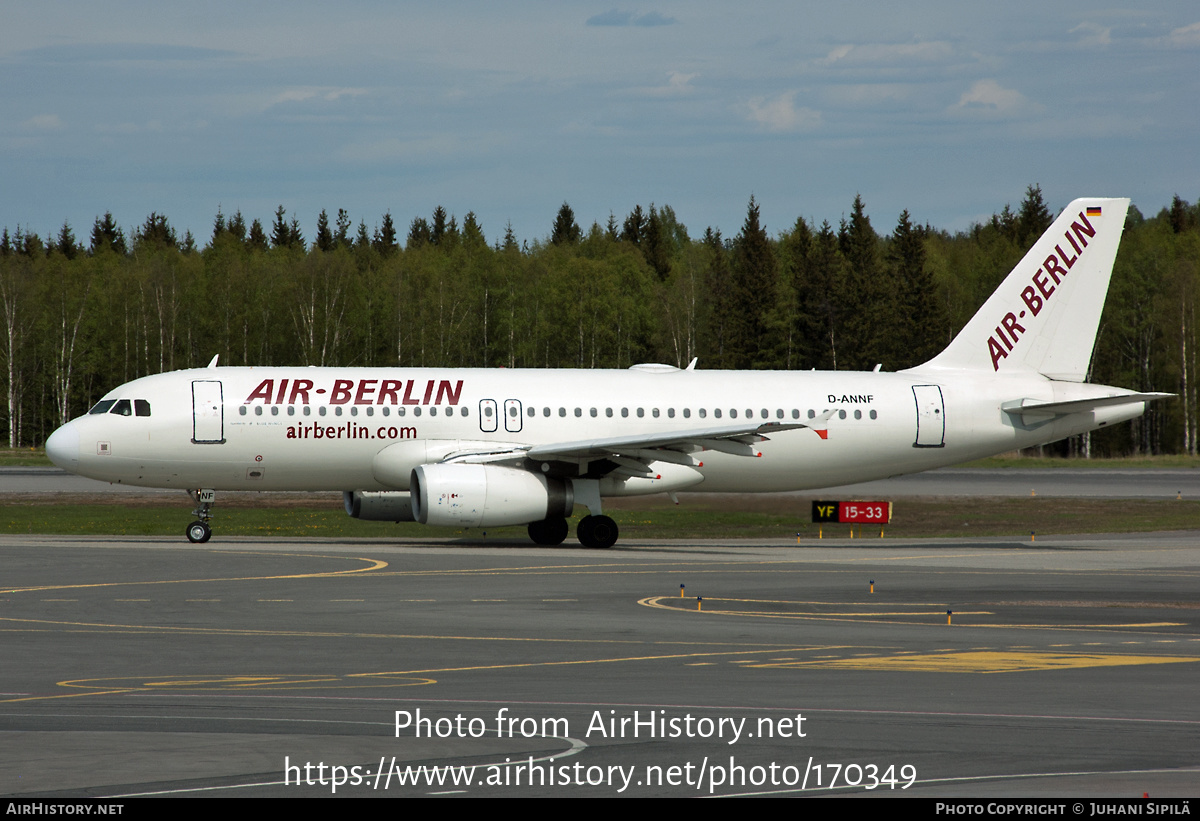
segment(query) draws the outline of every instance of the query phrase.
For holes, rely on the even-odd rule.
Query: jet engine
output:
[[[427,464],[413,469],[410,481],[413,518],[424,524],[465,527],[517,525],[570,516],[574,506],[573,486],[567,481],[519,469],[490,465],[466,464]]]
[[[382,491],[344,491],[344,503],[347,514],[354,518],[367,521],[414,521],[409,492]]]

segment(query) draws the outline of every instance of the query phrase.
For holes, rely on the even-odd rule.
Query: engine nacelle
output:
[[[414,521],[410,494],[406,492],[382,491],[345,491],[344,496],[344,503],[347,514],[354,518],[367,521]]]
[[[490,465],[466,464],[434,464],[419,466],[412,471],[410,482],[413,518],[424,524],[466,527],[516,525],[570,516],[574,506],[573,488],[569,482],[519,469]]]

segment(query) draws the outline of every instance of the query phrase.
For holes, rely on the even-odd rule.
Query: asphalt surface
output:
[[[233,540],[194,546],[180,540],[0,536],[0,793],[15,797],[228,796],[545,796],[829,794],[839,795],[1164,797],[1196,794],[1200,782],[1200,703],[1195,690],[1200,650],[1200,532],[1140,536],[878,542],[846,547],[844,543],[623,541],[612,550],[536,549],[523,543]]]

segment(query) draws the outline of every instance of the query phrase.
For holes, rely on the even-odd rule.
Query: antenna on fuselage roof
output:
[[[689,364],[686,369],[686,370],[690,371],[695,370],[695,367],[698,361],[698,357],[694,357]]]
[[[206,368],[212,369],[216,368],[220,354],[216,354],[212,359]]]

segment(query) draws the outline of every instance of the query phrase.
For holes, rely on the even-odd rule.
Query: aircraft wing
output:
[[[768,434],[791,430],[810,428],[823,438],[828,420],[837,411],[829,411],[803,423],[757,422],[573,441],[514,448],[507,451],[459,452],[447,457],[446,461],[495,462],[525,459],[545,461],[610,459],[620,465],[631,462],[628,467],[640,472],[651,461],[662,461],[694,467],[701,464],[689,454],[705,450],[752,457],[760,454],[752,445],[768,440]]]

